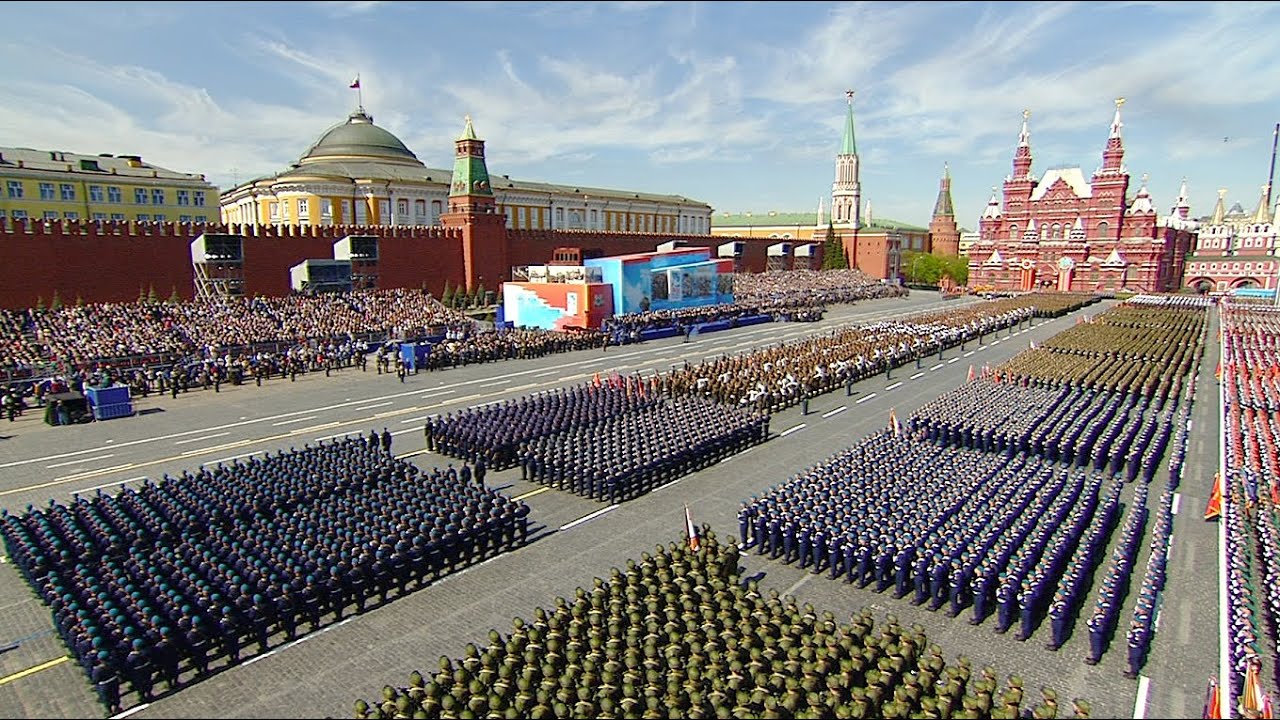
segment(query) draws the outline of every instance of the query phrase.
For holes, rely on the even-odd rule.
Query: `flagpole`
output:
[[[1225,458],[1226,432],[1225,373],[1223,378],[1218,378],[1218,437],[1219,441],[1218,470],[1222,488],[1218,524],[1218,549],[1219,653],[1219,718],[1233,718],[1231,703],[1233,678],[1230,660],[1230,647],[1229,608],[1226,529],[1229,506],[1228,478]],[[1225,349],[1225,332],[1219,336],[1220,364],[1227,361]],[[1223,309],[1220,304],[1218,311],[1219,329],[1223,329]]]
[[[357,75],[357,80],[358,102],[359,109],[362,114],[364,111],[363,107],[362,94],[362,84],[359,72]]]

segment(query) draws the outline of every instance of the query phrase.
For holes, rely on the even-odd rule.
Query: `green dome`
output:
[[[373,124],[373,118],[359,109],[344,122],[327,130],[302,156],[300,163],[332,158],[336,156],[366,158],[405,162],[421,165],[421,161],[397,138],[388,131]]]

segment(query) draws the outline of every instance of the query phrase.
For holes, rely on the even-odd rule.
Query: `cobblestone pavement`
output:
[[[508,631],[512,617],[529,615],[653,546],[682,537],[684,505],[724,537],[734,536],[739,503],[883,427],[891,406],[902,417],[964,381],[969,365],[996,364],[1070,326],[1071,315],[968,345],[857,384],[851,397],[840,391],[814,399],[806,416],[796,407],[774,415],[771,440],[645,496],[607,510],[600,503],[519,480],[519,469],[490,473],[487,482],[512,497],[526,495],[537,529],[530,544],[289,643],[274,637],[269,653],[180,688],[135,711],[137,717],[347,717],[356,698],[375,699],[385,684],[404,685],[413,670],[432,670],[441,655],[459,656],[466,643],[481,640],[490,628]],[[0,443],[0,505],[16,513],[28,504],[70,500],[71,495],[251,452],[300,445],[326,435],[388,427],[397,435],[394,450],[426,468],[452,461],[422,450],[422,416],[587,379],[596,371],[651,372],[673,364],[823,332],[846,322],[944,306],[934,294],[914,293],[910,299],[879,300],[833,310],[819,325],[767,325],[704,336],[689,345],[676,340],[414,375],[405,382],[345,369],[337,379],[314,375],[289,383],[229,388],[214,396],[143,399],[144,416],[72,428],[48,428],[26,417]],[[1216,345],[1204,358],[1160,625],[1144,674],[1149,677],[1148,717],[1191,717],[1198,711],[1207,677],[1216,672],[1216,531],[1199,519],[1217,461]],[[950,659],[967,654],[976,665],[993,664],[1002,674],[1021,673],[1027,687],[1053,686],[1061,698],[1084,697],[1092,703],[1094,717],[1132,717],[1139,682],[1126,679],[1123,634],[1096,667],[1083,664],[1088,636],[1078,630],[1058,652],[1043,648],[1049,629],[1043,622],[1027,643],[994,633],[990,619],[979,627],[893,598],[750,554],[743,558],[747,574],[759,573],[762,588],[774,588],[844,617],[864,606],[922,624]],[[9,564],[0,565],[0,646],[0,712],[6,717],[99,717],[103,712],[78,664],[65,658],[48,613]],[[1145,540],[1133,583],[1139,583],[1147,552]]]

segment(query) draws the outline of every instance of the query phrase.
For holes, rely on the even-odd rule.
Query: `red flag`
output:
[[[601,387],[601,382],[600,377],[598,372],[595,372],[593,378],[592,383],[594,387]]]
[[[1220,473],[1215,473],[1214,480],[1214,484],[1211,493],[1211,497],[1208,503],[1204,516],[1204,520],[1208,520],[1220,517],[1221,513],[1222,495],[1222,482]]]
[[[1209,720],[1215,720],[1222,717],[1220,705],[1220,699],[1219,690],[1216,679],[1210,678],[1209,684],[1204,705],[1202,712],[1202,718]]]
[[[360,89],[361,85],[359,76],[357,75],[355,79],[349,84],[349,89]]]
[[[1265,701],[1259,676],[1261,661],[1257,656],[1251,656],[1247,661],[1243,692],[1240,701],[1242,710],[1245,717],[1256,717],[1263,708]]]
[[[697,529],[692,520],[690,509],[686,503],[685,508],[686,530],[690,549],[696,551],[699,549],[699,538]]]
[[[901,433],[901,426],[896,415],[896,409],[891,408],[889,416],[889,425],[893,432],[894,436],[899,436]]]

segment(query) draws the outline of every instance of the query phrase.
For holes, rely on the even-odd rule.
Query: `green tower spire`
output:
[[[854,119],[852,107],[853,90],[847,90],[846,94],[848,106],[844,134],[840,153],[843,155],[857,155],[854,125]]]
[[[484,156],[484,142],[476,136],[469,114],[465,119],[465,129],[456,142],[455,162],[453,170],[450,197],[471,196],[494,197]]]

